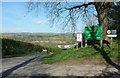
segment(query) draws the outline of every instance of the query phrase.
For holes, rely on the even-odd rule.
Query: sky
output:
[[[26,3],[24,2],[3,2],[2,5],[2,32],[10,32],[10,33],[14,32],[55,32],[55,30],[53,31],[53,27],[52,30],[48,24],[46,16],[45,18],[45,13],[42,13],[42,15],[38,15],[38,16],[33,12],[27,13]]]
[[[0,34],[2,31],[2,3],[0,1]]]
[[[25,2],[2,2],[2,12],[1,10],[2,14],[2,32],[5,33],[19,33],[23,32],[38,33],[63,33],[59,27],[50,27],[48,19],[46,16],[46,12],[43,8],[41,11],[38,15],[34,12],[32,12],[28,13],[27,10],[28,10],[26,6],[28,4]],[[77,32],[82,32],[83,26],[82,22],[80,21],[81,22],[77,25],[79,25],[77,29]],[[1,2],[0,4],[1,6]]]

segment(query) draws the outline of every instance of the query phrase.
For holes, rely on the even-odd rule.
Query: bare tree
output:
[[[46,2],[44,3],[46,8],[49,13],[48,15],[53,26],[54,23],[59,23],[60,25],[60,21],[63,27],[62,29],[65,30],[63,29],[71,28],[71,31],[74,32],[75,32],[76,28],[76,22],[80,22],[77,20],[82,20],[80,19],[81,17],[84,21],[87,20],[85,21],[90,20],[87,18],[92,18],[88,15],[90,15],[90,13],[97,17],[98,18],[99,26],[100,24],[103,28],[103,38],[104,40],[106,36],[106,32],[108,25],[107,12],[108,8],[110,8],[111,7],[113,3],[111,2]],[[30,9],[28,9],[29,11],[34,10],[38,11],[38,10],[40,6],[40,2],[30,2],[28,7]],[[94,14],[94,12],[96,9],[97,14]]]
[[[106,31],[108,27],[108,10],[113,4],[113,2],[45,2],[44,5],[45,3],[44,7],[45,6],[49,14],[48,15],[53,26],[54,23],[62,24],[63,28],[63,30],[67,28],[71,28],[71,31],[74,32],[75,32],[76,28],[76,23],[80,21],[79,20],[83,19],[84,21],[88,21],[89,19],[87,18],[92,18],[88,16],[91,14],[95,16],[96,17],[97,17],[99,25],[101,25],[103,29],[102,34],[103,40],[105,39],[106,35]],[[98,50],[102,53],[101,54],[105,60],[105,61],[111,65],[112,65],[119,70],[120,70],[120,66],[116,64],[113,62],[112,61],[107,55],[107,53],[105,53],[104,49],[100,50],[102,49],[96,49]],[[34,10],[38,10],[38,9],[40,6],[40,2],[30,2],[28,6],[28,11]],[[95,13],[96,10],[96,15]]]
[[[46,7],[48,8],[49,7],[51,8],[47,10],[49,11],[51,15],[50,16],[52,17],[51,20],[52,21],[56,20],[57,18],[57,20],[61,18],[63,19],[64,17],[64,20],[62,24],[64,24],[64,27],[63,28],[67,27],[68,24],[71,23],[71,27],[74,32],[75,30],[76,24],[76,20],[80,20],[78,19],[81,18],[85,20],[89,20],[86,18],[88,17],[88,13],[90,13],[90,11],[95,11],[93,9],[94,7],[97,12],[97,15],[96,15],[98,18],[99,26],[100,24],[103,28],[103,38],[104,40],[106,36],[106,32],[108,24],[107,21],[108,23],[107,18],[107,9],[114,3],[106,2],[97,2],[81,3],[75,3],[73,4],[65,2],[67,3],[54,2],[56,3],[46,3]],[[66,5],[70,5],[71,6],[66,6]],[[95,16],[94,12],[92,12],[94,14]],[[64,16],[62,15],[63,13],[64,15]],[[70,28],[70,25],[69,26]]]
[[[90,14],[87,14],[87,20],[83,20],[83,21],[85,24],[85,26],[90,26],[97,25],[98,24],[98,20],[97,17],[92,14],[88,13]]]

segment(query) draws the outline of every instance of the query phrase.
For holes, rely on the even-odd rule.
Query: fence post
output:
[[[87,47],[87,40],[85,40],[85,47]]]

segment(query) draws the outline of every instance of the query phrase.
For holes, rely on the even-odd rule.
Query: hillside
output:
[[[34,44],[37,45],[41,45],[45,47],[57,47],[58,44],[69,44],[74,43],[72,34],[68,33],[64,34],[66,33],[56,33],[58,34],[54,33],[4,33],[3,32],[2,37],[6,39],[10,39],[18,41],[21,41]]]
[[[18,41],[10,39],[2,39],[2,56],[3,58],[6,57],[19,56],[24,55],[28,54],[26,55],[36,53],[38,53],[36,52],[41,53],[44,48],[45,50],[45,47],[39,45],[35,45],[33,44],[20,41]]]

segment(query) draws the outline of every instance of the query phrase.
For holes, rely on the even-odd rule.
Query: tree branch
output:
[[[79,9],[84,6],[86,9],[88,6],[89,5],[95,4],[92,2],[87,3],[89,4],[84,4],[75,6],[70,8],[66,8],[66,10],[71,10],[79,8],[77,9]]]

